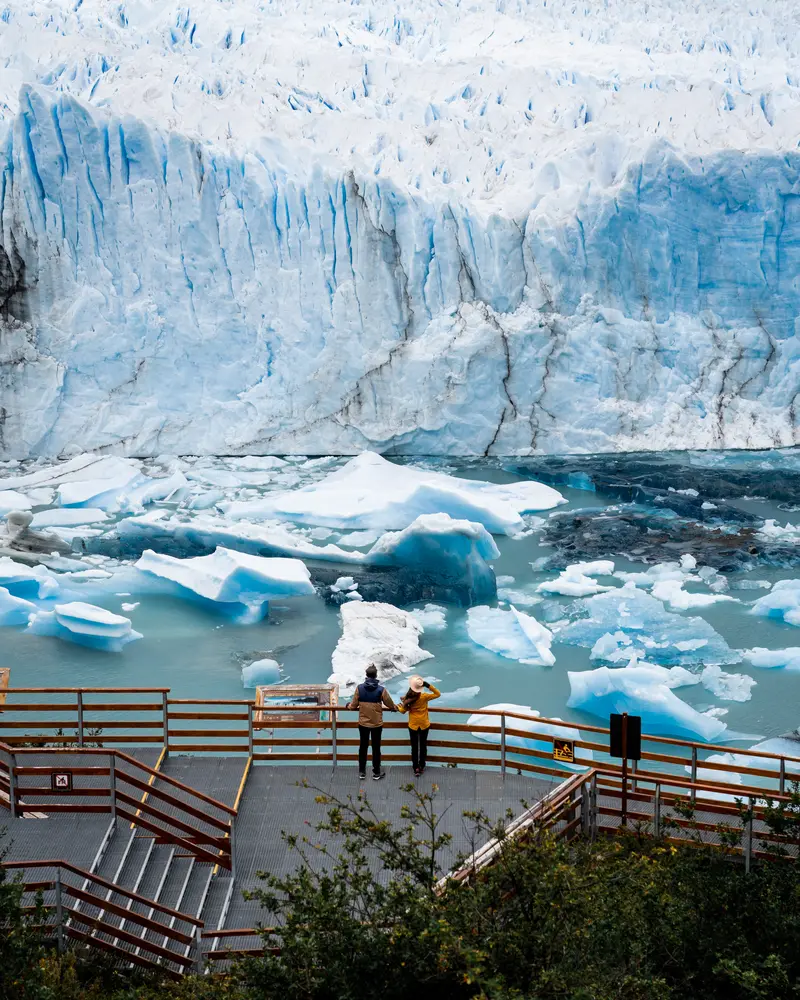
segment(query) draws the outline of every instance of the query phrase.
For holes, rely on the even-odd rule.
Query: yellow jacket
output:
[[[427,729],[431,726],[429,717],[428,702],[441,696],[441,692],[430,683],[428,689],[421,692],[419,696],[411,706],[407,707],[404,699],[398,707],[400,712],[404,713],[408,712],[409,717],[408,722],[409,728],[414,730]]]

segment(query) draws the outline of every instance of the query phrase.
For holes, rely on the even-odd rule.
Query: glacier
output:
[[[7,0],[0,31],[0,458],[65,456],[92,449],[121,455],[355,453],[497,455],[689,448],[757,448],[798,444],[798,319],[800,311],[799,11],[778,0],[750,9],[716,0],[702,6],[655,0],[643,11],[628,0],[581,6],[562,0],[483,0],[470,5],[397,4],[294,0],[146,4],[101,0],[65,5]]]

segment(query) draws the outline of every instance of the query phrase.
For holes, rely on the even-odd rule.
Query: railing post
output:
[[[779,792],[781,795],[785,794],[785,780],[786,776],[785,771],[785,758],[781,756],[780,763],[780,775]]]
[[[590,793],[590,801],[591,831],[590,836],[591,840],[595,840],[598,832],[598,817],[597,794],[597,771],[592,774]]]
[[[331,712],[332,749],[332,765],[334,769],[337,765],[337,712],[332,709]]]
[[[248,756],[253,757],[254,742],[253,721],[253,703],[248,701]]]
[[[12,751],[9,755],[9,806],[12,819],[17,817],[16,788],[17,785],[15,772],[16,764],[16,756]]]
[[[56,872],[55,881],[55,896],[56,918],[57,949],[59,954],[63,954],[64,950],[63,910],[62,903],[61,871],[59,867]]]
[[[590,796],[589,788],[585,780],[581,786],[581,830],[585,838],[590,837],[591,827]]]
[[[162,691],[162,719],[163,741],[163,745],[165,757],[169,754],[169,718],[168,691]]]
[[[694,786],[697,780],[697,747],[693,745],[692,750],[691,777],[692,785],[690,796],[691,805],[694,807],[696,800],[696,790]]]
[[[195,926],[194,933],[194,939],[195,955],[194,968],[196,973],[202,974],[204,970],[202,943],[202,928],[199,926]]]
[[[746,874],[750,872],[752,851],[753,823],[754,801],[752,797],[749,800],[749,811],[747,823],[747,828],[744,847],[745,865]]]
[[[506,717],[504,712],[501,712],[500,746],[500,763],[501,775],[505,778],[506,770]]]
[[[116,784],[115,761],[115,753],[109,754],[109,792],[110,810],[114,824],[116,825],[117,812],[116,811]]]
[[[78,746],[83,748],[84,742],[84,718],[83,693],[80,689],[77,693],[77,712],[78,734]]]
[[[659,839],[661,835],[661,786],[658,782],[655,789],[654,802],[653,835],[655,839]]]
[[[235,817],[231,816],[230,822],[229,843],[231,868],[230,866],[230,877],[235,878],[236,869],[235,854]]]

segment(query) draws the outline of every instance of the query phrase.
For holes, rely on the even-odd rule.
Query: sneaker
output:
[[[359,779],[361,780],[365,780],[366,778],[366,772],[359,772]]]
[[[419,769],[418,773],[420,775],[424,774],[425,770],[425,765],[422,765]]]
[[[419,768],[415,768],[414,771],[414,773],[415,777],[419,777],[421,773],[421,771]]]
[[[373,780],[377,781],[382,779],[385,778],[386,774],[384,771],[382,771],[378,773],[373,773]]]

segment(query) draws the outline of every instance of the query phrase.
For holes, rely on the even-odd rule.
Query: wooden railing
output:
[[[202,938],[204,924],[202,920],[149,899],[63,860],[27,860],[1,863],[6,870],[25,870],[26,876],[22,882],[26,894],[42,893],[45,921],[37,927],[56,941],[59,952],[65,951],[66,939],[72,939],[110,953],[123,962],[161,971],[175,978],[190,969],[202,972],[204,965]],[[46,869],[46,878],[32,880],[27,873]],[[28,916],[38,910],[36,905],[28,902],[22,909]],[[169,922],[160,922],[152,918],[156,912],[169,918]],[[157,935],[161,944],[147,939],[149,930]],[[76,876],[83,885],[72,885],[69,875]],[[140,914],[134,907],[139,904],[149,912]],[[121,919],[121,923],[113,922],[115,916]],[[113,897],[120,897],[124,902],[120,903]]]
[[[258,707],[251,700],[175,699],[166,688],[10,688],[0,712],[0,740],[13,747],[160,746],[168,753],[244,754],[257,761],[350,764],[357,760],[357,718],[342,706],[330,708],[327,721],[284,721],[291,708]],[[533,716],[523,712],[506,711],[488,713],[500,720],[497,725],[466,725],[467,717],[479,710],[430,705],[432,724],[428,758],[431,763],[492,768],[562,778],[566,771],[553,759],[553,735],[532,731],[525,726],[543,723],[568,737],[577,729],[581,738],[575,740],[577,763],[609,773],[619,773],[619,762],[610,758],[608,727]],[[636,776],[656,780],[667,771],[691,781],[714,774],[711,784],[736,782],[741,794],[784,793],[790,782],[800,780],[800,753],[795,757],[647,734],[643,735],[643,755],[636,768]],[[387,713],[384,718],[384,761],[405,763],[408,759],[406,720]],[[0,754],[0,794],[6,790],[7,773]],[[731,754],[732,763],[707,760],[709,754]],[[518,746],[519,740],[537,740],[537,746]],[[297,708],[301,715],[309,709]]]
[[[148,830],[160,842],[168,842],[181,847],[198,859],[233,870],[235,809],[145,764],[117,749],[62,747],[28,748],[0,744],[0,784],[7,796],[12,817],[64,813],[106,813]],[[67,772],[72,778],[72,788],[53,787],[52,776]]]

